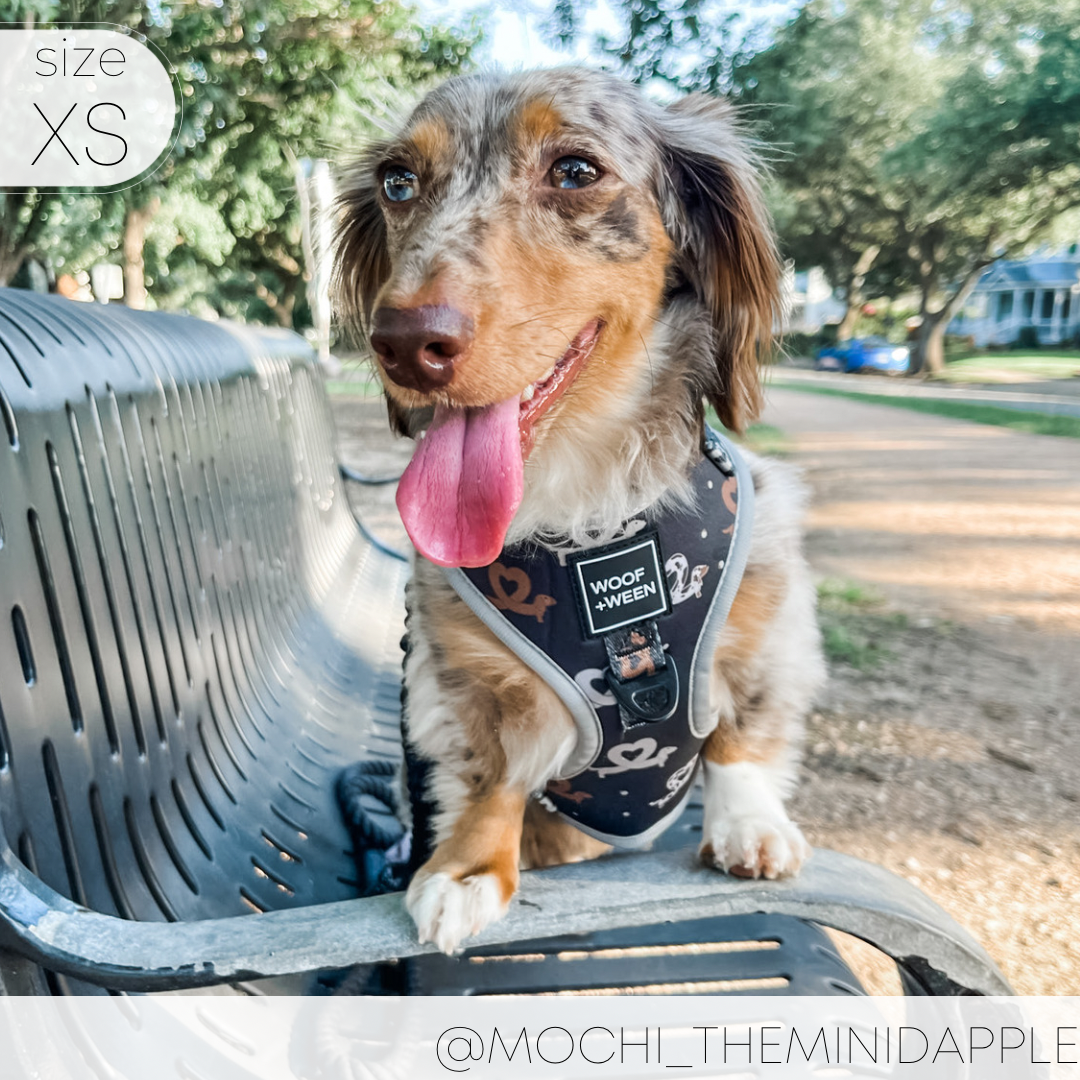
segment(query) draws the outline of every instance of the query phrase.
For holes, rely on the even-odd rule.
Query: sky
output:
[[[413,0],[423,20],[429,22],[460,23],[475,15],[484,29],[484,40],[474,55],[482,68],[497,67],[508,70],[553,66],[577,62],[591,62],[594,66],[603,58],[590,51],[588,43],[600,33],[620,42],[625,22],[615,12],[614,0],[581,0],[575,4],[582,31],[577,42],[568,49],[559,49],[545,39],[542,29],[554,0]],[[721,0],[709,10],[733,10],[749,21],[779,24],[791,17],[798,6],[798,0]],[[653,86],[652,91],[664,96],[665,88]]]
[[[535,0],[419,0],[416,5],[423,16],[432,21],[462,22],[473,14],[478,15],[485,29],[485,39],[477,55],[481,66],[497,66],[510,70],[521,68],[549,67],[590,58],[584,40],[569,50],[557,50],[546,41],[540,30],[551,4]],[[620,23],[605,0],[597,0],[588,5],[584,18],[585,40],[600,31],[618,34]]]

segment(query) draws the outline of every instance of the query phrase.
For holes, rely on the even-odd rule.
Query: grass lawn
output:
[[[948,362],[945,370],[934,380],[954,383],[1007,383],[1030,382],[1048,379],[1065,379],[1080,376],[1080,352],[1064,350],[1055,352],[1005,353],[975,356]]]
[[[340,358],[341,366],[339,372],[332,378],[327,380],[325,384],[328,394],[335,395],[366,397],[376,397],[382,395],[382,386],[371,362],[351,354]]]
[[[790,444],[782,431],[774,426],[761,423],[754,423],[748,427],[744,435],[737,437],[737,441],[751,451],[759,454],[776,457],[786,457],[790,452]],[[710,408],[707,422],[716,429],[722,427]]]
[[[376,378],[360,379],[339,378],[326,381],[325,386],[328,394],[335,395],[363,397],[379,397],[382,393],[382,386]]]
[[[847,398],[868,403],[876,404],[1007,428],[1021,432],[1075,438],[1080,438],[1080,418],[1017,410],[978,403],[876,394],[842,390],[802,383],[777,381],[776,385],[797,391]]]
[[[852,582],[827,579],[818,584],[818,616],[826,655],[831,661],[845,663],[859,670],[870,670],[892,655],[888,641],[909,625],[904,613],[891,612],[886,609],[885,598],[875,590]]]

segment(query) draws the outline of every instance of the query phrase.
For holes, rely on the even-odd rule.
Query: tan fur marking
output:
[[[545,784],[573,744],[575,730],[572,718],[553,690],[516,656],[465,606],[438,569],[420,560],[416,567],[414,594],[417,615],[432,650],[430,666],[446,704],[454,717],[455,737],[437,751],[438,739],[425,750],[438,756],[441,765],[461,781],[468,801],[483,801],[497,785],[509,785],[531,791]]]
[[[759,651],[766,630],[775,617],[786,591],[787,583],[782,573],[774,569],[751,565],[746,571],[731,607],[725,629],[725,637],[729,634],[735,639],[717,654],[717,664],[723,669],[744,667],[751,656]]]
[[[440,844],[422,869],[425,874],[446,873],[458,881],[475,875],[489,873],[498,879],[502,901],[507,903],[516,890],[519,882],[519,862],[523,819],[525,811],[525,795],[498,786],[488,797],[467,806],[453,827],[451,835]]]
[[[421,121],[407,133],[407,138],[421,158],[428,162],[444,162],[452,157],[453,149],[451,134],[445,123],[435,118],[428,118]]]
[[[524,828],[521,843],[521,865],[523,869],[536,869],[595,858],[610,851],[610,846],[586,834],[533,800],[526,805]]]
[[[777,761],[786,749],[789,740],[779,736],[767,738],[756,732],[750,737],[739,741],[726,732],[718,737],[718,731],[714,731],[704,745],[703,754],[706,759],[718,765],[727,765],[741,763],[768,765]]]
[[[522,107],[514,121],[518,142],[530,142],[539,143],[559,133],[563,125],[563,121],[560,115],[552,106],[549,98],[537,98],[528,102]]]
[[[458,713],[466,734],[466,741],[475,754],[462,773],[469,779],[473,798],[484,797],[493,784],[501,784],[506,777],[506,757],[501,737],[505,725],[520,726],[532,723],[537,709],[539,678],[511,653],[444,582],[441,587],[431,588],[425,595],[428,620],[433,638],[441,653],[442,667],[462,681],[461,692],[466,701]],[[484,778],[480,784],[471,783],[477,773]]]
[[[746,685],[746,672],[752,669],[752,661],[760,651],[768,628],[776,616],[786,589],[786,581],[781,573],[754,567],[746,572],[731,609],[714,663],[714,677],[727,683],[734,701],[736,714],[734,722],[723,718],[705,742],[702,752],[705,759],[721,765],[743,762],[766,765],[775,762],[783,753],[789,741],[781,722],[766,710],[760,715],[755,709],[755,696],[762,697],[768,691]]]

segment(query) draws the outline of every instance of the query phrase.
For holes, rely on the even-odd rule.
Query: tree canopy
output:
[[[822,265],[849,298],[848,330],[867,276],[877,271],[877,286],[894,295],[912,289],[919,295],[922,326],[916,363],[940,367],[944,329],[986,266],[1000,256],[1021,254],[1049,236],[1062,215],[1080,203],[1080,1],[1024,0],[809,0],[781,27],[751,26],[702,1],[674,7],[660,0],[620,0],[625,32],[621,42],[598,41],[629,75],[647,83],[658,79],[681,90],[723,91],[742,102],[761,136],[772,148],[772,201],[785,254],[801,263]]]
[[[303,304],[300,214],[294,179],[297,158],[336,155],[364,138],[383,98],[463,67],[478,33],[472,28],[421,27],[414,10],[398,0],[225,0],[214,4],[125,0],[0,0],[0,21],[39,24],[98,21],[128,26],[157,46],[176,71],[184,106],[177,147],[159,172],[148,181],[117,194],[67,193],[61,196],[0,192],[0,283],[8,279],[29,255],[47,261],[54,271],[79,270],[102,259],[124,264],[126,301],[141,307],[148,286],[157,305],[206,310],[291,325],[299,301]]]
[[[623,29],[594,42],[612,65],[663,94],[700,90],[729,94],[742,104],[771,164],[770,196],[785,254],[802,266],[821,265],[848,300],[842,333],[849,333],[865,296],[915,293],[923,319],[917,361],[931,368],[941,364],[944,329],[988,263],[1043,243],[1080,202],[1080,0],[807,0],[781,23],[756,21],[714,0],[612,0]],[[364,136],[387,91],[416,86],[467,65],[477,30],[422,26],[404,0],[155,0],[0,0],[0,21],[47,23],[83,19],[121,23],[148,37],[175,66],[186,108],[177,150],[152,180],[115,196],[80,192],[51,196],[0,191],[0,283],[31,255],[59,270],[78,270],[104,258],[125,266],[127,303],[151,302],[290,324],[303,317],[301,221],[294,181],[298,158],[341,155]],[[555,0],[548,31],[564,43],[582,34],[581,4]]]

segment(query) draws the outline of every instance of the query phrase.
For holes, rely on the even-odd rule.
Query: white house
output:
[[[973,336],[976,346],[1007,345],[1016,342],[1023,327],[1034,327],[1041,345],[1055,345],[1073,340],[1080,331],[1080,250],[1075,244],[1066,254],[1049,254],[1016,261],[1000,261],[992,265],[983,275],[962,311],[949,325],[948,333]]]
[[[783,293],[783,323],[781,328],[785,333],[798,332],[815,333],[828,323],[838,323],[845,315],[846,305],[835,298],[834,291],[821,268],[815,267],[808,270],[796,271],[790,260],[785,266],[782,285]]]

